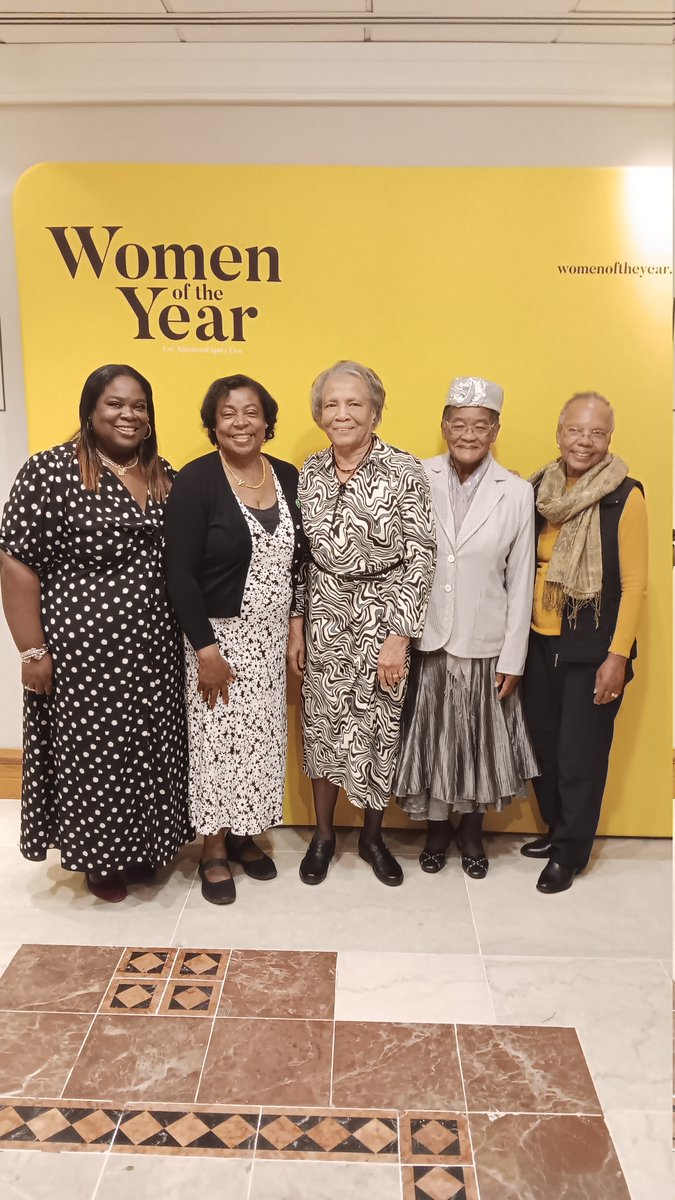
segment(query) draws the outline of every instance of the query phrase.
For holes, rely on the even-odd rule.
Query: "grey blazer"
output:
[[[530,483],[507,471],[492,459],[458,534],[456,534],[449,495],[447,455],[441,455],[422,462],[430,483],[438,540],[437,563],[423,633],[415,645],[424,652],[443,648],[463,658],[498,658],[497,670],[506,674],[523,675],[530,626],[535,563],[534,546],[534,494]]]

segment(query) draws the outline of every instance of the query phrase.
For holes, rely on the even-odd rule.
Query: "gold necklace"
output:
[[[244,487],[250,490],[259,490],[264,485],[266,478],[266,466],[264,457],[261,454],[260,458],[262,469],[262,476],[260,482],[256,484],[252,484],[248,483],[237,475],[228,464],[221,450],[219,450],[221,461],[224,467],[232,476],[240,487]]]
[[[374,444],[374,438],[371,436],[371,440],[364,454],[352,468],[348,468],[340,467],[337,461],[334,446],[331,447],[332,459],[335,473],[348,476],[344,481],[337,480],[342,487],[347,483],[364,463],[371,454]]]
[[[139,460],[138,453],[132,461],[124,466],[116,463],[103,454],[100,450],[96,451],[103,464],[116,473],[119,478],[124,477],[128,471],[132,469],[138,464]]]

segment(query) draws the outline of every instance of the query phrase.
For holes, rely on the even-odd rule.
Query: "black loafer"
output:
[[[520,849],[521,855],[532,858],[549,858],[551,854],[552,846],[550,834],[547,834],[524,844]]]
[[[362,859],[370,864],[377,879],[387,886],[397,886],[403,883],[403,872],[400,865],[383,842],[365,844],[359,841],[359,855]]]
[[[583,868],[574,866],[566,866],[551,859],[542,872],[536,884],[537,890],[545,894],[553,894],[561,892],[571,887],[575,877]]]
[[[247,837],[238,843],[233,840],[230,832],[228,832],[225,839],[226,849],[229,860],[240,863],[245,874],[251,878],[264,881],[274,879],[278,873],[273,860],[256,845],[251,837]],[[242,853],[252,846],[260,852],[258,857],[245,859]]]
[[[303,858],[299,869],[300,877],[305,884],[314,885],[319,884],[325,880],[329,865],[334,855],[335,847],[335,837],[328,839],[313,838]]]
[[[424,847],[419,856],[419,862],[422,870],[427,873],[437,873],[445,867],[447,861],[446,850],[430,851]]]
[[[218,881],[209,881],[206,877],[206,871],[215,866],[228,866],[228,859],[210,859],[199,863],[199,874],[201,881],[201,888],[202,896],[210,903],[221,905],[231,904],[236,898],[236,890],[234,878]]]

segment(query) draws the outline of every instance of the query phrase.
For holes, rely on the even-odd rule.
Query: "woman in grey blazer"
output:
[[[414,643],[394,788],[399,803],[414,819],[427,819],[427,840],[419,859],[422,869],[433,874],[442,869],[453,832],[451,813],[460,814],[457,836],[464,871],[473,878],[484,878],[489,867],[482,840],[482,820],[487,809],[501,810],[538,770],[523,717],[519,686],[526,658],[534,576],[533,493],[530,484],[501,467],[489,451],[497,436],[503,399],[503,388],[480,377],[454,379],[443,412],[441,429],[450,453],[427,460],[424,464],[430,483],[438,540],[437,566],[422,636]]]

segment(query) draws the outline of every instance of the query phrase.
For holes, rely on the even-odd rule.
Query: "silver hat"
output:
[[[445,404],[457,407],[486,407],[500,414],[503,406],[504,394],[502,387],[481,377],[456,377],[451,383]]]

